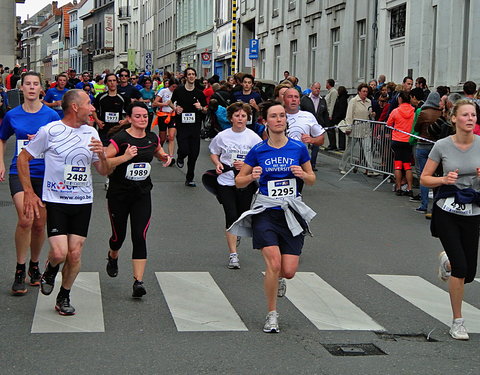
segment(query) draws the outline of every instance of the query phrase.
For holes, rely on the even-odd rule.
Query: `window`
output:
[[[338,80],[337,74],[338,76],[338,56],[339,52],[340,36],[340,28],[338,27],[331,30],[331,58],[330,75],[334,80]]]
[[[260,23],[264,22],[264,0],[258,0],[258,22]]]
[[[265,77],[265,60],[266,58],[265,49],[261,49],[260,52],[259,59],[260,67],[259,65],[260,71],[259,73],[260,77]]]
[[[297,57],[297,48],[298,50],[297,40],[294,40],[290,42],[290,71],[291,75],[295,76],[296,75]]]
[[[391,19],[390,28],[390,39],[394,39],[406,36],[405,35],[406,15],[406,4],[404,4],[390,10],[390,21]]]
[[[128,49],[128,26],[126,23],[124,26],[123,24],[124,31],[123,42],[123,51],[125,51],[125,53]]]
[[[308,61],[308,65],[307,80],[309,84],[313,83],[315,81],[316,73],[316,61],[317,39],[317,34],[314,34],[309,36]]]
[[[358,47],[358,72],[357,70],[358,79],[364,81],[366,80],[366,24],[366,20],[362,20],[357,22]]]
[[[279,0],[272,0],[272,17],[277,17],[279,14]]]
[[[280,46],[279,44],[274,46],[274,72],[273,74],[274,80],[278,80],[279,79],[280,65]]]

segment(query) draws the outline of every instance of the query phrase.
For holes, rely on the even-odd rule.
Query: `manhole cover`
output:
[[[386,353],[373,344],[323,344],[326,350],[331,354],[335,356],[357,356],[380,355],[386,355]]]
[[[435,339],[422,333],[420,334],[396,334],[380,333],[376,333],[379,338],[386,341],[401,341],[424,342],[437,342],[439,341]]]
[[[13,202],[11,201],[0,201],[0,207],[5,207],[14,205],[13,204]]]

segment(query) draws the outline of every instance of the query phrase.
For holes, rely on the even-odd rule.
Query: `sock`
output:
[[[59,294],[58,292],[57,298],[68,298],[70,293],[70,290],[68,290],[64,288],[63,289],[63,285],[60,289]]]
[[[52,275],[56,275],[59,269],[59,263],[58,265],[54,267],[48,262],[45,272]]]
[[[30,269],[34,268],[38,268],[39,264],[38,260],[37,262],[32,262],[31,259],[29,263],[29,267]]]
[[[238,257],[238,254],[236,253],[230,253],[230,258],[236,256],[234,257]]]
[[[17,263],[16,270],[19,271],[25,272],[26,268],[26,265],[25,264],[21,264]]]

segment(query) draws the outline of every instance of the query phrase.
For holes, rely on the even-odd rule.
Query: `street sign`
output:
[[[257,39],[250,39],[249,42],[249,59],[258,59],[259,47],[259,40]]]
[[[202,52],[201,55],[202,65],[210,65],[211,61],[211,53],[207,52]]]

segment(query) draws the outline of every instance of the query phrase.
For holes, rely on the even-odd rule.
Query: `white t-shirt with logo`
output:
[[[162,88],[156,95],[162,98],[162,103],[165,103],[172,99],[171,98],[173,94],[173,90],[172,92],[169,88]],[[168,105],[166,106],[164,106],[160,107],[162,112],[169,113],[173,111],[173,109]]]
[[[287,120],[288,124],[287,135],[291,138],[301,141],[302,134],[306,134],[312,137],[317,137],[323,134],[325,131],[321,125],[317,121],[314,115],[307,111],[299,111],[294,114],[287,114]]]
[[[91,164],[99,161],[98,155],[90,150],[91,137],[99,139],[98,132],[92,127],[85,124],[76,129],[66,125],[61,121],[54,121],[40,128],[35,137],[25,148],[34,158],[43,153],[45,160],[45,169],[42,200],[47,202],[73,204],[84,204],[93,202],[93,191],[91,175]]]
[[[231,127],[219,133],[211,142],[209,148],[211,153],[220,156],[220,162],[232,167],[235,160],[243,161],[245,157],[253,146],[261,142],[263,140],[254,132],[247,128],[241,132],[234,132]],[[217,180],[220,185],[227,186],[235,186],[235,176],[233,171],[229,171],[219,175]]]

